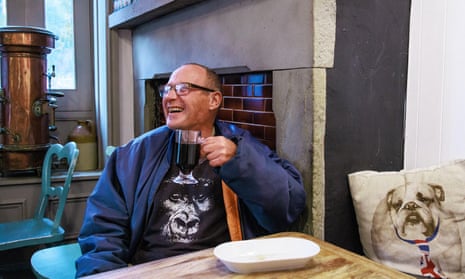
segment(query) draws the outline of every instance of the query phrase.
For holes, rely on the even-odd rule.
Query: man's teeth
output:
[[[173,108],[169,108],[169,112],[172,113],[180,112],[184,109],[177,107],[171,107]]]

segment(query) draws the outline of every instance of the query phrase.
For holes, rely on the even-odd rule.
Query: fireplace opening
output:
[[[276,150],[276,121],[272,106],[272,94],[273,84],[271,71],[265,71],[263,72],[256,72],[225,74],[221,74],[220,77],[222,82],[223,102],[218,115],[219,120],[237,125],[239,127],[247,130],[259,140],[268,146],[273,150]],[[152,79],[146,80],[146,89],[145,126],[145,130],[149,130],[165,124],[165,121],[162,109],[161,98],[158,93],[158,86],[166,84],[168,80],[168,76],[158,77],[156,76]]]

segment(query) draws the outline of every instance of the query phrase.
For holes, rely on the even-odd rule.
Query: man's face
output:
[[[163,108],[167,126],[171,129],[181,129],[202,130],[202,127],[209,125],[211,126],[211,112],[209,108],[209,103],[210,97],[208,92],[199,89],[191,88],[188,94],[183,96],[179,96],[175,93],[174,89],[169,91],[163,98]],[[210,87],[206,80],[205,70],[199,66],[193,65],[184,65],[173,72],[167,84],[172,86],[180,83],[187,82],[206,87]]]

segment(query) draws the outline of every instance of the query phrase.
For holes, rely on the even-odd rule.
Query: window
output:
[[[74,18],[76,15],[73,0],[44,0],[43,4],[44,12],[45,29],[46,29],[59,37],[55,42],[55,47],[50,54],[47,55],[47,66],[48,64],[47,74],[52,74],[52,65],[56,66],[55,67],[54,77],[50,80],[52,84],[48,84],[52,89],[67,90],[77,90],[76,80],[75,45],[75,25]],[[21,3],[10,0],[0,0],[0,26],[7,26],[7,7],[11,9],[10,19],[8,25],[43,26],[37,23],[40,13],[34,12],[34,17],[28,18],[29,11],[41,7],[38,3],[33,3],[27,2]],[[85,6],[80,2],[81,6]],[[89,18],[89,14],[85,17]]]
[[[51,73],[52,65],[55,65],[55,75],[50,82],[52,90],[63,93],[63,97],[56,98],[57,106],[55,116],[57,130],[51,132],[51,137],[55,138],[62,142],[66,141],[69,134],[76,125],[77,120],[95,120],[95,99],[94,92],[93,48],[92,39],[94,35],[93,30],[93,6],[94,2],[108,3],[105,0],[0,0],[0,26],[22,26],[41,27],[60,37],[55,42],[55,46],[47,56],[47,67],[44,74]]]
[[[0,0],[0,27],[6,25],[6,19],[7,21],[6,14],[6,0]]]
[[[58,38],[55,43],[55,49],[48,55],[47,62],[49,69],[47,69],[49,75],[52,73],[52,65],[55,67],[54,78],[51,79],[51,84],[47,84],[53,89],[76,89],[75,59],[74,42],[74,23],[73,16],[74,12],[73,5],[73,0],[45,0],[45,28],[55,34]]]
[[[93,52],[92,41],[93,31],[92,3],[96,0],[20,0],[0,0],[0,23],[5,16],[1,13],[7,9],[6,25],[15,26],[26,26],[43,27],[59,37],[55,44],[55,46],[47,56],[47,66],[46,73],[50,73],[55,64],[55,76],[51,82],[51,89],[64,93],[63,97],[57,98],[56,123],[58,128],[53,135],[64,141],[76,124],[76,120],[95,120],[95,108],[93,82],[93,72],[92,62]]]

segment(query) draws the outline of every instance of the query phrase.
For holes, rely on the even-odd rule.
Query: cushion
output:
[[[411,274],[434,278],[465,278],[465,160],[458,160],[432,167],[398,171],[380,172],[369,170],[352,173],[348,175],[350,188],[356,215],[361,242],[366,256],[374,260],[397,269]]]

